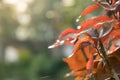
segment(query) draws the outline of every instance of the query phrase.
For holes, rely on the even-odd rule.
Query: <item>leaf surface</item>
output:
[[[96,24],[105,22],[113,19],[113,18],[108,17],[108,16],[103,15],[101,16],[95,17],[87,20],[81,23],[81,27],[77,32],[77,33],[81,32],[81,31],[91,27],[95,28],[94,27]]]
[[[97,4],[92,4],[94,5],[91,5],[84,9],[82,13],[81,12],[81,16],[85,16],[90,13],[94,11],[99,8],[101,7]]]
[[[76,30],[72,28],[68,28],[65,30],[59,35],[58,40],[62,39],[62,38],[71,33],[75,33],[76,31]]]

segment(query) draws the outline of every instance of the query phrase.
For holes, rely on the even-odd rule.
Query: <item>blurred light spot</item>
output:
[[[46,13],[46,17],[50,19],[50,18],[54,18],[55,16],[56,15],[54,11],[49,11]]]
[[[28,3],[31,3],[35,0],[22,0]]]
[[[22,41],[26,40],[28,37],[28,33],[25,27],[18,27],[18,29],[16,31],[16,35],[17,39],[21,40]]]
[[[23,2],[19,2],[16,6],[16,11],[19,12],[25,12],[28,6],[27,7],[27,3]]]
[[[29,28],[25,26],[26,27],[22,26],[19,26],[16,31],[16,38],[21,41],[23,41],[29,39],[33,39],[36,35],[36,31],[34,30],[35,29],[31,27]]]
[[[18,21],[22,24],[28,24],[30,22],[31,18],[32,17],[28,14],[23,14],[18,16]]]
[[[31,3],[35,0],[3,0],[4,3],[11,4],[15,4],[21,2]]]
[[[13,4],[19,3],[17,2],[20,0],[3,0],[4,3]]]
[[[63,5],[67,7],[73,6],[75,3],[75,1],[73,0],[63,0]]]
[[[18,57],[18,52],[16,48],[12,46],[8,46],[5,50],[5,61],[8,62],[16,62],[17,61],[19,56]]]
[[[27,2],[24,1],[26,0],[3,0],[3,2],[8,4],[12,4],[17,12],[25,12],[28,6],[27,7]]]

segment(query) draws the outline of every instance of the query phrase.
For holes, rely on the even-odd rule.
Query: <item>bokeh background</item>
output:
[[[65,57],[69,56],[72,52],[72,47],[69,47],[65,45],[64,46],[53,49],[48,49],[48,46],[55,42],[56,39],[60,32],[69,27],[72,27],[76,29],[78,25],[79,24],[75,22],[76,19],[84,8],[88,5],[92,4],[92,0],[0,0],[0,80],[73,80],[74,77],[72,77],[64,78],[64,75],[70,71],[67,65],[67,64],[62,61],[62,58]],[[88,15],[88,17],[90,16],[92,15]]]

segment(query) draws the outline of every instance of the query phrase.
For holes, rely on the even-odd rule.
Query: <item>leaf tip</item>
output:
[[[81,17],[83,16],[80,15],[76,20],[76,22],[79,22]]]
[[[56,46],[52,45],[47,47],[49,48],[48,49],[54,48]]]

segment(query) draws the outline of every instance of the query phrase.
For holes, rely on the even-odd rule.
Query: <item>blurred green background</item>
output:
[[[0,80],[73,80],[74,77],[72,77],[64,78],[64,75],[70,71],[67,65],[62,60],[63,57],[66,57],[71,54],[72,50],[71,47],[64,46],[53,49],[48,49],[48,46],[52,44],[60,33],[62,31],[68,27],[72,27],[76,29],[76,26],[79,24],[75,22],[76,19],[84,8],[92,3],[92,0],[81,0],[0,0]]]

